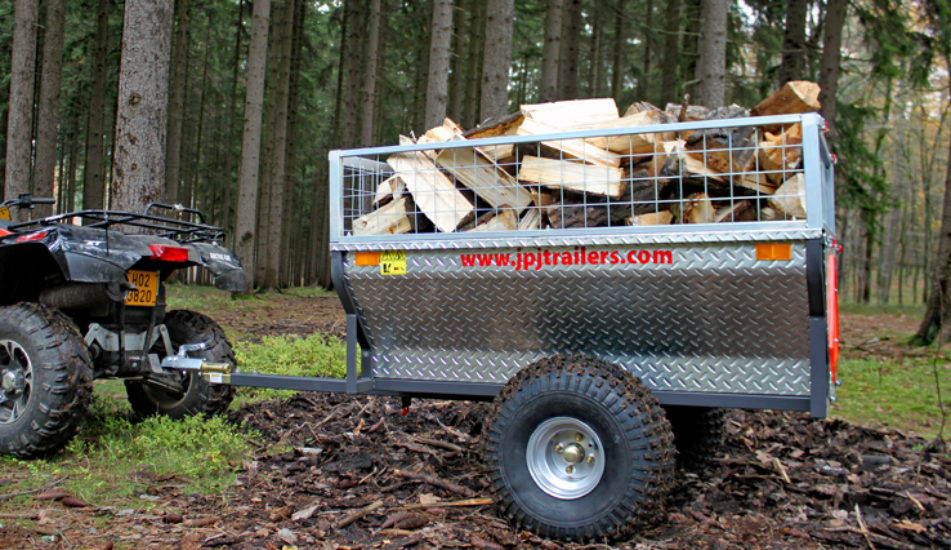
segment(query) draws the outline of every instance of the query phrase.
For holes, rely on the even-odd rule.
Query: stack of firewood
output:
[[[353,235],[376,235],[419,232],[452,232],[685,223],[712,223],[805,218],[805,184],[802,172],[802,125],[729,127],[729,119],[751,116],[800,113],[819,109],[817,84],[794,80],[750,110],[736,105],[715,109],[691,105],[668,104],[664,110],[645,102],[634,103],[621,117],[613,99],[590,99],[521,106],[520,112],[466,131],[449,119],[417,138],[401,137],[400,144],[440,144],[438,149],[397,153],[385,159],[393,173],[377,187],[372,211],[352,221]],[[660,125],[675,122],[723,119],[726,127],[692,131],[662,131],[583,138],[568,138],[469,148],[460,142],[487,137],[540,135],[581,130],[603,130]]]

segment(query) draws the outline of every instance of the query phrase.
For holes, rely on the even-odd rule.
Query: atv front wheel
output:
[[[49,455],[66,445],[73,436],[88,408],[92,393],[92,368],[86,345],[74,324],[59,312],[34,303],[22,303],[0,308],[0,451],[23,458],[30,458]]]
[[[195,372],[170,372],[162,375],[151,374],[147,379],[125,381],[128,399],[133,411],[140,417],[161,414],[176,419],[199,414],[215,414],[225,412],[233,399],[234,391],[230,385],[211,384]],[[174,310],[166,313],[164,320],[174,351],[184,344],[205,343],[201,358],[211,362],[235,362],[233,350],[220,326],[207,316],[188,310]],[[161,339],[153,349],[161,357],[165,355],[165,348]]]

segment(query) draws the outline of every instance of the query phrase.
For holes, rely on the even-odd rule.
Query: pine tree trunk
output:
[[[432,18],[429,57],[429,65],[425,106],[424,127],[428,129],[442,124],[447,109],[450,59],[450,44],[452,33],[452,25],[453,5],[452,0],[433,0]]]
[[[545,24],[545,35],[542,54],[542,61],[540,91],[540,100],[544,102],[556,100],[558,96],[558,72],[563,22],[563,7],[566,0],[548,0]]]
[[[696,77],[697,81],[695,103],[709,107],[718,107],[724,104],[725,98],[727,14],[729,4],[728,0],[701,0],[701,20],[700,37],[698,48],[698,59],[696,67]]]
[[[926,311],[915,337],[916,342],[923,344],[931,344],[937,337],[939,345],[947,341],[951,328],[951,139],[949,139],[949,151],[946,170],[944,195],[940,230],[938,236],[938,247],[930,292],[927,301]],[[951,82],[951,57],[946,56],[948,78]]]
[[[470,18],[469,33],[470,37],[467,66],[467,78],[465,108],[462,125],[470,128],[480,122],[478,108],[481,101],[481,69],[483,62],[486,31],[486,5],[484,1],[474,0],[473,11]]]
[[[581,0],[565,0],[562,14],[563,22],[561,46],[559,52],[560,56],[558,77],[559,91],[559,99],[577,99],[577,94],[580,35],[582,23],[582,5]]]
[[[432,3],[428,0],[423,3],[421,18],[425,23],[421,25],[422,32],[415,45],[415,73],[412,81],[414,86],[413,93],[413,106],[411,110],[412,121],[411,128],[417,131],[424,131],[425,117],[425,106],[429,60],[430,28]]]
[[[470,18],[469,14],[472,0],[458,0],[458,6],[454,11],[454,20],[452,38],[452,50],[449,104],[446,114],[455,121],[462,121],[466,78],[465,62],[466,56],[466,47],[470,38],[467,31]]]
[[[101,0],[98,4],[98,9],[90,79],[91,83],[90,100],[87,116],[86,139],[83,181],[83,209],[101,209],[104,205],[104,190],[105,185],[103,163],[104,158],[103,147],[107,75],[108,35],[108,22],[111,0]]]
[[[274,288],[280,286],[283,246],[281,241],[284,219],[284,194],[286,189],[287,169],[288,105],[293,36],[294,12],[294,0],[286,0],[285,11],[280,39],[280,56],[279,79],[275,86],[274,125],[270,138],[274,145],[274,161],[271,167],[270,187],[269,222],[267,229],[266,263],[262,285],[267,288]]]
[[[644,44],[644,48],[642,62],[641,76],[638,80],[638,97],[644,99],[652,96],[648,90],[652,83],[651,69],[654,47],[653,16],[654,8],[653,0],[647,0],[645,22],[643,26]]]
[[[49,0],[46,7],[46,26],[44,38],[37,125],[36,153],[34,175],[34,197],[53,197],[54,177],[57,158],[57,150],[59,102],[61,83],[65,12],[65,0]],[[52,213],[52,205],[37,205],[34,212],[34,217],[46,217]],[[60,175],[60,185],[64,186],[64,178]]]
[[[677,87],[680,51],[680,41],[682,10],[681,0],[670,0],[667,4],[667,8],[665,16],[666,25],[663,65],[665,69],[662,73],[661,91],[658,104],[663,105],[667,102],[679,102]]]
[[[231,152],[231,148],[237,137],[236,125],[238,109],[238,79],[241,62],[241,46],[244,16],[244,0],[239,0],[236,11],[237,15],[235,29],[235,41],[232,60],[232,68],[231,88],[229,96],[229,110],[226,115],[228,120],[227,127],[227,134],[224,157],[224,171],[226,182],[223,189],[222,204],[223,214],[220,220],[223,227],[233,228],[236,196],[236,189],[231,183],[234,179],[234,156]],[[235,234],[232,230],[228,235],[233,249]]]
[[[368,40],[366,58],[366,70],[363,78],[364,82],[363,98],[364,114],[362,122],[360,144],[364,146],[372,145],[374,138],[374,132],[376,119],[375,115],[377,100],[378,67],[380,62],[381,14],[381,0],[370,0],[368,32],[367,36]]]
[[[239,184],[235,226],[235,252],[244,265],[249,291],[254,287],[255,265],[256,224],[258,196],[258,179],[260,163],[262,112],[266,69],[270,0],[254,0],[248,59],[248,66],[241,159],[239,171]]]
[[[604,34],[603,29],[603,3],[596,2],[592,10],[592,34],[590,50],[590,60],[588,82],[589,97],[600,97],[602,93],[601,79],[602,75],[603,41]]]
[[[486,0],[485,50],[482,71],[482,92],[480,104],[480,117],[483,121],[488,118],[502,116],[507,113],[509,72],[511,63],[514,8],[514,0]]]
[[[298,214],[302,201],[299,192],[297,167],[298,159],[297,136],[298,138],[301,69],[302,37],[306,13],[306,6],[304,0],[294,0],[294,19],[289,71],[287,125],[287,134],[284,205],[283,209],[285,213],[290,213],[289,219],[283,223],[281,240],[283,265],[281,271],[282,275],[280,283],[282,287],[289,286],[294,279],[293,274],[297,267],[293,253],[296,249],[296,241],[300,236]]]
[[[173,14],[172,0],[126,0],[125,7],[113,164],[113,176],[110,185],[110,207],[140,213],[149,202],[161,201],[164,196],[168,82]]]
[[[614,19],[615,27],[614,29],[615,39],[613,51],[611,84],[611,95],[616,101],[620,100],[623,77],[622,63],[626,56],[627,47],[626,32],[627,25],[625,24],[627,20],[626,11],[626,0],[617,0],[616,5],[616,14]]]
[[[820,112],[829,126],[831,139],[835,140],[836,126],[837,89],[840,69],[840,53],[842,37],[842,30],[846,15],[848,0],[828,0],[825,15],[823,35],[823,49],[820,64],[819,84],[820,88],[819,100],[821,105]]]
[[[806,18],[809,4],[809,0],[787,0],[784,38],[783,47],[779,76],[779,86],[789,81],[802,79],[805,71],[806,41]]]
[[[31,159],[36,45],[36,29],[38,21],[38,0],[16,0],[15,5],[8,117],[7,126],[5,180],[3,198],[8,199],[16,198],[19,194],[29,192],[30,186]],[[25,213],[14,208],[11,212],[14,219],[25,219]]]
[[[168,151],[166,163],[166,199],[170,204],[180,201],[179,192],[182,178],[181,174],[182,140],[185,104],[185,90],[188,53],[187,35],[189,0],[177,0],[176,4],[177,18],[173,46],[174,67],[170,87],[168,126]]]

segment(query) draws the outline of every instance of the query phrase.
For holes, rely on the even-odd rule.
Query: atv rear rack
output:
[[[205,223],[205,217],[200,211],[178,205],[172,205],[161,203],[150,203],[143,214],[117,210],[91,209],[65,213],[34,220],[8,225],[10,230],[47,226],[56,223],[75,223],[78,217],[85,227],[107,229],[117,225],[129,226],[153,230],[155,235],[175,240],[181,243],[220,241],[224,235],[223,228]],[[153,214],[151,212],[156,209],[191,215],[196,221],[191,221]]]

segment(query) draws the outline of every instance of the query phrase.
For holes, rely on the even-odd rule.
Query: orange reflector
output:
[[[756,260],[778,260],[787,261],[791,259],[791,243],[756,243]]]
[[[355,266],[376,266],[380,264],[380,252],[355,252]]]

